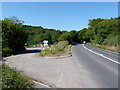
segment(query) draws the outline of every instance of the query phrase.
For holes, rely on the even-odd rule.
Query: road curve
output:
[[[82,45],[84,44],[80,44],[76,45],[73,45],[71,49],[72,55],[72,57],[69,57],[61,59],[47,59],[43,57],[39,56],[40,50],[41,49],[35,48],[29,48],[25,53],[21,54],[15,55],[5,58],[8,64],[8,65],[13,66],[17,69],[24,72],[26,75],[38,81],[42,82],[47,85],[54,87],[61,88],[118,88],[118,63],[116,63],[118,59],[117,58],[118,55],[115,53],[110,52],[100,49],[93,47],[88,44]],[[37,85],[37,87],[42,87],[39,85]],[[113,61],[110,60],[115,60]]]
[[[80,44],[76,45],[73,45],[72,50],[73,59],[74,59],[79,69],[79,70],[82,74],[84,82],[85,87],[90,88],[118,88],[118,64],[120,63],[116,63],[114,62],[118,62],[118,54],[116,53],[111,52],[104,50],[93,47],[91,45],[87,44]],[[113,60],[115,61],[110,61]]]

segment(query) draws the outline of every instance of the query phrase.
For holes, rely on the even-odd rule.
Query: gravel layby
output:
[[[39,56],[39,48],[37,49],[33,48],[29,48],[31,49],[28,49],[27,53],[16,55],[5,58],[6,59],[6,63],[9,65],[14,67],[18,70],[23,71],[24,74],[32,78],[38,82],[42,82],[43,84],[54,88],[54,87],[61,88],[83,88],[84,86],[84,84],[81,75],[82,77],[82,75],[79,70],[76,63],[73,59],[74,58],[70,57],[59,59],[46,58]],[[39,87],[39,85],[36,86]]]

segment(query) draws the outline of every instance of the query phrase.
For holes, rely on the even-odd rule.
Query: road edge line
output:
[[[97,53],[97,52],[92,51],[94,50],[88,49],[87,46],[86,48],[84,44],[82,44],[85,49],[95,54],[105,58],[108,59],[108,60],[113,62],[117,64],[120,64],[119,62],[107,57],[102,54]]]
[[[95,48],[103,50],[109,52],[107,53],[118,54],[116,55],[120,54],[118,52],[114,52],[106,49],[99,48],[90,44],[89,43],[90,46]]]
[[[47,88],[51,88],[49,86],[39,82],[33,80],[34,83],[44,86]]]

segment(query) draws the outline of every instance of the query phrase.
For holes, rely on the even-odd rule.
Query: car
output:
[[[87,42],[85,41],[82,43],[85,44]]]
[[[28,43],[25,43],[25,46],[28,46]]]

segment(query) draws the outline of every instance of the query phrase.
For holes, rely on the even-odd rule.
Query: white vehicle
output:
[[[85,41],[82,43],[85,44],[87,42]]]

